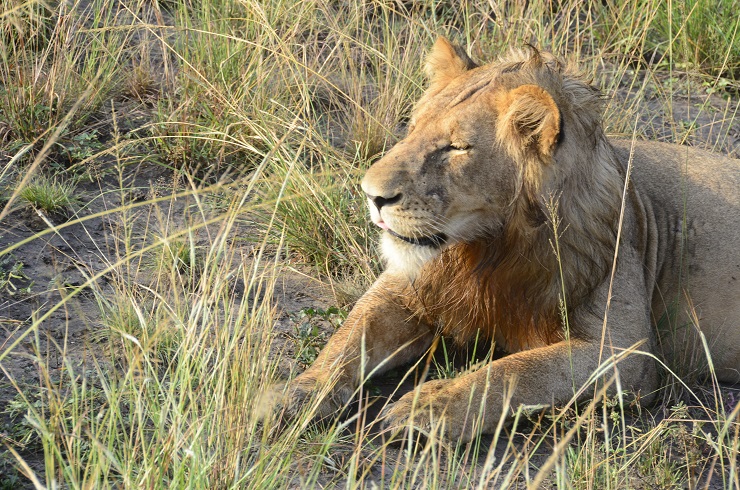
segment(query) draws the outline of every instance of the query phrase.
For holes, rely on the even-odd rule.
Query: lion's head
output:
[[[443,287],[469,291],[453,294],[487,295],[485,283],[496,288],[496,301],[512,303],[510,310],[555,312],[562,288],[557,260],[564,266],[566,289],[576,298],[604,277],[614,249],[617,221],[623,184],[623,170],[613,157],[601,127],[601,96],[582,77],[547,53],[515,51],[490,65],[476,66],[463,51],[441,38],[434,45],[425,66],[431,85],[413,109],[407,136],[369,169],[361,185],[368,197],[372,221],[383,229],[382,248],[388,268],[416,277],[423,272]],[[552,245],[553,217],[560,221],[562,257],[556,259]],[[480,297],[463,301],[466,312],[490,301]],[[464,287],[473,270],[481,271],[476,287]]]

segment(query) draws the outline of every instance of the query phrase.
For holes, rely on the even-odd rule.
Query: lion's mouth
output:
[[[414,245],[432,247],[437,248],[443,245],[447,239],[447,236],[441,233],[433,235],[421,237],[407,237],[399,234],[388,228],[386,230],[389,234],[398,239]]]

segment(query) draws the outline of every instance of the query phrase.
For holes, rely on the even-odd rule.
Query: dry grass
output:
[[[36,302],[28,318],[1,318],[6,336],[0,346],[1,387],[11,394],[0,434],[0,489],[23,483],[41,488],[269,488],[322,486],[412,488],[489,487],[628,488],[740,487],[737,464],[740,447],[739,408],[720,387],[687,385],[696,396],[667,397],[662,417],[597,393],[589,406],[539,415],[519,411],[513,426],[459,448],[432,437],[423,446],[389,447],[367,428],[360,412],[330,426],[311,426],[309,405],[304,416],[278,434],[255,417],[260,392],[279,377],[279,359],[265,347],[276,344],[274,286],[297,258],[312,265],[315,276],[335,283],[341,302],[380,271],[357,182],[363,171],[401,136],[412,103],[424,89],[420,60],[437,35],[445,34],[469,46],[473,57],[484,62],[506,47],[532,43],[577,61],[611,97],[604,119],[609,132],[631,134],[636,126],[647,136],[727,150],[737,110],[738,22],[732,15],[714,15],[704,0],[677,2],[669,12],[659,0],[632,2],[463,2],[460,7],[424,0],[405,2],[351,0],[154,2],[97,0],[70,2],[3,0],[0,21],[0,178],[4,197],[3,224],[17,219],[19,190],[42,175],[54,175],[80,205],[76,215],[35,235],[3,238],[0,265],[43,239],[71,243],[72,234],[89,237],[98,249],[68,251],[80,281],[48,281],[28,290]],[[51,337],[46,326],[60,315],[68,325],[91,317],[86,348],[73,345],[65,332]],[[31,379],[14,369],[23,358],[33,363]],[[95,315],[77,310],[83,297],[95,302]],[[714,99],[682,97],[696,92],[713,93]],[[63,182],[89,183],[84,193]],[[668,381],[681,387],[680,375]]]

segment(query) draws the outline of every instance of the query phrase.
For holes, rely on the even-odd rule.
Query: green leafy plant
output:
[[[337,307],[330,307],[325,310],[321,308],[308,307],[303,309],[293,316],[293,320],[296,324],[294,328],[294,334],[292,338],[295,345],[294,349],[296,358],[302,365],[306,366],[310,364],[315,360],[328,337],[322,333],[315,320],[322,320],[329,323],[334,329],[338,328],[342,323],[347,315],[346,311]]]
[[[10,296],[30,294],[33,283],[23,270],[24,266],[23,262],[15,260],[14,255],[8,255],[4,257],[0,257],[0,291],[2,291]]]
[[[103,149],[103,145],[99,140],[99,135],[96,129],[91,131],[83,131],[73,136],[67,140],[63,140],[57,143],[60,150],[66,157],[70,164],[83,161],[89,159],[99,152]]]

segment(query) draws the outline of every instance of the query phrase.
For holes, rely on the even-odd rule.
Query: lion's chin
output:
[[[381,250],[386,266],[386,270],[395,273],[404,275],[411,280],[415,279],[424,264],[438,256],[444,248],[443,246],[424,246],[408,243],[393,237],[390,233],[384,233],[381,242]]]

